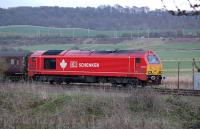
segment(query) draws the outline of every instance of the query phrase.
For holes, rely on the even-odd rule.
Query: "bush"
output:
[[[51,86],[43,84],[22,83],[14,84],[10,83],[6,85],[0,85],[0,128],[7,129],[15,128],[20,129],[25,129],[23,128],[32,129],[81,129],[133,129],[137,128],[160,129],[173,129],[180,128],[179,123],[174,124],[167,118],[169,117],[163,115],[160,111],[164,111],[165,104],[161,97],[150,90],[140,89],[138,90],[134,89],[131,95],[112,91],[111,92],[99,90],[95,91],[88,89],[88,91],[80,91],[83,89],[66,89],[60,86]],[[193,127],[199,127],[197,120],[199,119],[192,119],[193,121],[189,123]],[[174,107],[174,97],[166,101],[172,105],[172,109],[177,109]],[[188,120],[185,115],[184,115],[184,120]]]
[[[97,38],[108,38],[109,36],[105,34],[98,34],[94,37]]]
[[[171,97],[167,99],[167,101],[170,105],[171,103],[171,108],[174,110],[171,110],[170,115],[180,120],[181,121],[182,121],[184,127],[188,129],[199,129],[200,127],[200,106],[196,106],[187,102],[186,102],[182,100],[178,97]]]
[[[128,100],[129,102],[129,107],[132,111],[139,112],[147,111],[152,112],[156,111],[156,112],[160,110],[160,107],[161,101],[156,93],[150,90],[145,90],[145,89],[143,90],[135,90],[129,98]]]

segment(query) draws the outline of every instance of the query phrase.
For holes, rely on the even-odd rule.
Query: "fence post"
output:
[[[149,40],[150,34],[150,30],[148,28],[147,32],[147,36]]]
[[[91,37],[90,36],[90,29],[88,27],[87,32],[87,36],[88,34],[87,38]]]
[[[75,36],[75,28],[73,28],[73,34],[72,35],[74,40]]]
[[[133,40],[133,32],[131,30],[131,40]]]
[[[194,62],[193,60],[192,67],[192,81],[193,91],[194,89]]]
[[[179,84],[180,80],[180,62],[178,62],[178,86],[177,84],[178,94],[179,92],[179,88],[180,82]]]

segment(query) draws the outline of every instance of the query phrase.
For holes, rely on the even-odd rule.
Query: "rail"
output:
[[[57,84],[51,85],[53,84],[45,83],[45,84],[41,82],[39,84],[38,82],[34,84],[36,85],[41,84],[46,86],[53,87],[62,87],[63,90],[76,90],[78,89],[80,91],[88,91],[88,89],[91,90],[101,91],[113,93],[120,93],[131,94],[138,91],[139,90],[143,90],[151,92],[155,92],[155,94],[166,95],[170,95],[187,96],[200,96],[200,90],[184,89],[177,89],[163,88],[151,86],[141,87],[133,88],[135,87],[127,87],[117,86],[113,86],[109,84],[105,84],[91,83],[92,84],[84,83],[79,83],[61,84]],[[9,84],[6,82],[1,82],[0,85],[4,84],[5,86]]]

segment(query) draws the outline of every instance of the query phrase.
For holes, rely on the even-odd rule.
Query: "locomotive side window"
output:
[[[34,56],[32,59],[32,62],[36,62],[36,58]]]
[[[140,63],[140,58],[135,58],[135,63],[137,63],[135,64]]]
[[[44,69],[56,69],[56,59],[54,58],[48,58],[44,59]]]

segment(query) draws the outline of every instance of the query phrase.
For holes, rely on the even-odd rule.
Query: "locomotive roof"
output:
[[[70,56],[68,55],[73,56],[102,56],[100,55],[105,56],[117,55],[121,56],[120,55],[124,56],[135,55],[143,55],[148,51],[142,50],[115,50],[111,51],[111,50],[108,51],[104,50],[102,51],[98,50],[94,51],[84,50],[48,50],[46,51],[38,51],[33,54],[33,55],[38,56],[57,56],[55,55],[62,56]]]
[[[20,57],[25,56],[29,54],[30,54],[30,52],[24,51],[0,51],[0,57]]]

